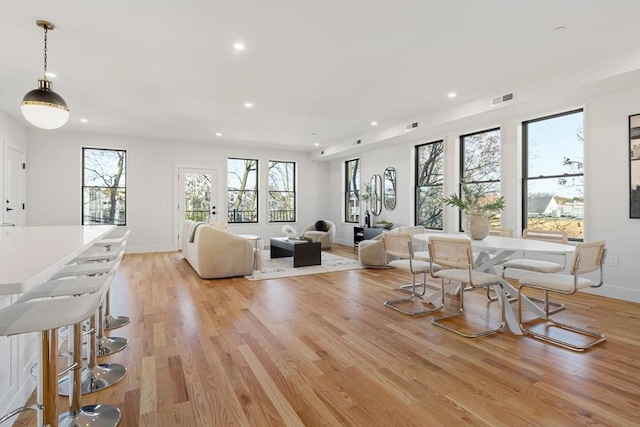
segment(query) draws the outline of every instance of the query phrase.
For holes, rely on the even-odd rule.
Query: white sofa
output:
[[[255,242],[208,224],[186,221],[183,228],[182,241],[182,248],[183,256],[201,278],[209,279],[252,275],[254,266],[259,270],[262,266],[262,250],[253,248]]]

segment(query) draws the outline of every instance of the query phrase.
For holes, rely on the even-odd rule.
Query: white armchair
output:
[[[320,220],[315,223],[310,225],[304,229],[302,235],[313,242],[321,242],[321,249],[330,249],[332,248],[335,236],[335,225],[333,222]]]

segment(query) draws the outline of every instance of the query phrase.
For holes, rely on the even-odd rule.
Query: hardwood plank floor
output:
[[[365,269],[254,282],[241,278],[202,281],[178,252],[126,255],[112,286],[112,313],[130,315],[132,323],[108,334],[128,338],[131,344],[123,351],[99,360],[126,365],[128,376],[116,386],[83,397],[83,404],[104,403],[116,405],[122,410],[122,426],[585,426],[640,426],[640,305],[586,294],[553,298],[567,303],[568,308],[555,317],[606,332],[608,341],[580,354],[528,338],[519,337],[507,331],[478,339],[466,339],[429,324],[433,316],[409,317],[383,306],[383,300],[399,296],[394,288],[412,279],[403,271]],[[466,322],[478,328],[499,320],[499,305],[488,303],[482,291],[465,293]],[[35,426],[35,416],[32,411],[19,416],[16,426]],[[352,248],[338,245],[331,253],[353,257]],[[67,398],[58,398],[59,412],[66,409]]]

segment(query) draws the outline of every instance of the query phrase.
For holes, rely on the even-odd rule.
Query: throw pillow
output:
[[[225,222],[217,220],[210,220],[209,223],[209,225],[217,229],[224,231],[229,231],[228,226],[229,225]]]
[[[315,227],[316,231],[320,231],[325,232],[327,231],[328,226],[326,222],[322,220],[320,220],[315,223]]]

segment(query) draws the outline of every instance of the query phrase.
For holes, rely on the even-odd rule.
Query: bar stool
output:
[[[127,227],[119,227],[110,233],[104,238],[94,244],[95,247],[103,247],[107,251],[112,251],[114,247],[121,245],[126,245],[126,243],[130,234],[130,229]],[[105,302],[105,306],[103,324],[103,330],[113,330],[124,326],[130,322],[130,318],[127,316],[112,316],[110,310],[110,292],[108,292]]]
[[[112,267],[103,271],[97,268],[90,271],[96,275],[89,277],[81,277],[77,279],[60,279],[47,282],[25,293],[18,299],[21,303],[38,298],[52,298],[66,296],[79,295],[96,292],[103,287],[102,297],[107,292],[122,258],[123,252],[120,257],[112,262],[107,263],[93,264],[97,267],[110,265]],[[97,358],[101,351],[106,351],[98,347],[98,337],[101,333],[101,323],[100,319],[102,302],[103,297],[99,302],[96,310],[90,318],[90,337],[88,361],[88,365],[82,369],[82,376],[81,393],[86,394],[94,392],[110,386],[122,380],[126,374],[126,369],[122,364],[105,363],[97,364]],[[58,388],[59,394],[65,396],[70,393],[69,378],[60,380]],[[56,273],[51,277],[60,275]]]
[[[109,254],[105,259],[111,259],[110,261],[100,262],[92,262],[67,265],[52,275],[50,280],[61,279],[71,277],[93,276],[95,275],[106,274],[119,265],[124,254],[124,244],[117,254]],[[123,350],[128,344],[128,339],[120,337],[108,337],[103,335],[104,314],[102,310],[104,302],[100,304],[100,326],[97,330],[97,338],[98,348],[96,351],[98,356],[102,356],[114,353]],[[109,299],[109,289],[106,296],[105,301]]]
[[[41,376],[42,404],[36,404],[34,408],[30,406],[26,406],[13,411],[1,418],[0,422],[4,422],[11,417],[27,409],[41,409],[43,413],[43,424],[56,427],[61,423],[68,425],[67,417],[58,418],[55,404],[58,375],[57,361],[58,351],[57,329],[63,326],[74,325],[74,329],[80,330],[82,322],[92,316],[95,312],[106,289],[108,277],[103,277],[104,283],[97,292],[76,297],[52,298],[15,303],[0,310],[0,335],[9,336],[35,332],[41,332]],[[76,415],[87,414],[92,422],[91,425],[105,427],[116,426],[120,419],[120,410],[112,405],[93,405],[81,408],[79,401],[79,393],[75,393],[72,399],[72,410]],[[75,355],[77,361],[63,372],[79,370],[78,357],[81,362],[81,353],[79,350]],[[86,419],[81,423],[73,421],[71,425],[87,425]],[[81,340],[80,334],[76,334],[73,342]],[[73,378],[78,376],[73,371]],[[39,286],[47,286],[46,282]]]
[[[126,369],[122,364],[108,363],[98,363],[96,358],[100,355],[106,355],[123,349],[129,344],[125,338],[113,337],[103,337],[102,332],[102,300],[95,313],[90,319],[90,337],[88,363],[87,367],[83,368],[83,378],[81,390],[82,394],[88,394],[110,386],[122,380],[126,374]],[[106,275],[110,276],[109,286],[124,254],[123,249],[115,260],[106,262],[69,265],[64,267],[50,277],[54,279],[60,279],[75,276],[80,277],[87,276]],[[68,396],[69,388],[68,381],[64,379],[59,382],[59,394]],[[79,288],[73,291],[65,290],[74,294],[83,293],[87,289]],[[104,292],[108,294],[109,285]],[[64,286],[62,283],[57,286]]]
[[[79,268],[74,268],[71,266],[78,265],[109,262],[122,259],[126,245],[126,240],[123,240],[115,250],[106,250],[104,246],[94,246],[81,254],[66,265],[67,269],[58,273],[59,276],[70,274],[74,274],[77,272],[84,272]],[[107,299],[101,303],[99,308],[100,312],[99,316],[101,320],[97,335],[98,347],[97,353],[99,358],[122,350],[128,345],[128,339],[119,337],[111,337],[103,335],[105,328],[105,315],[103,309],[104,306],[108,305],[109,291],[107,291]],[[101,271],[105,270],[98,264],[96,268]],[[130,322],[128,320],[121,325],[123,326]]]

